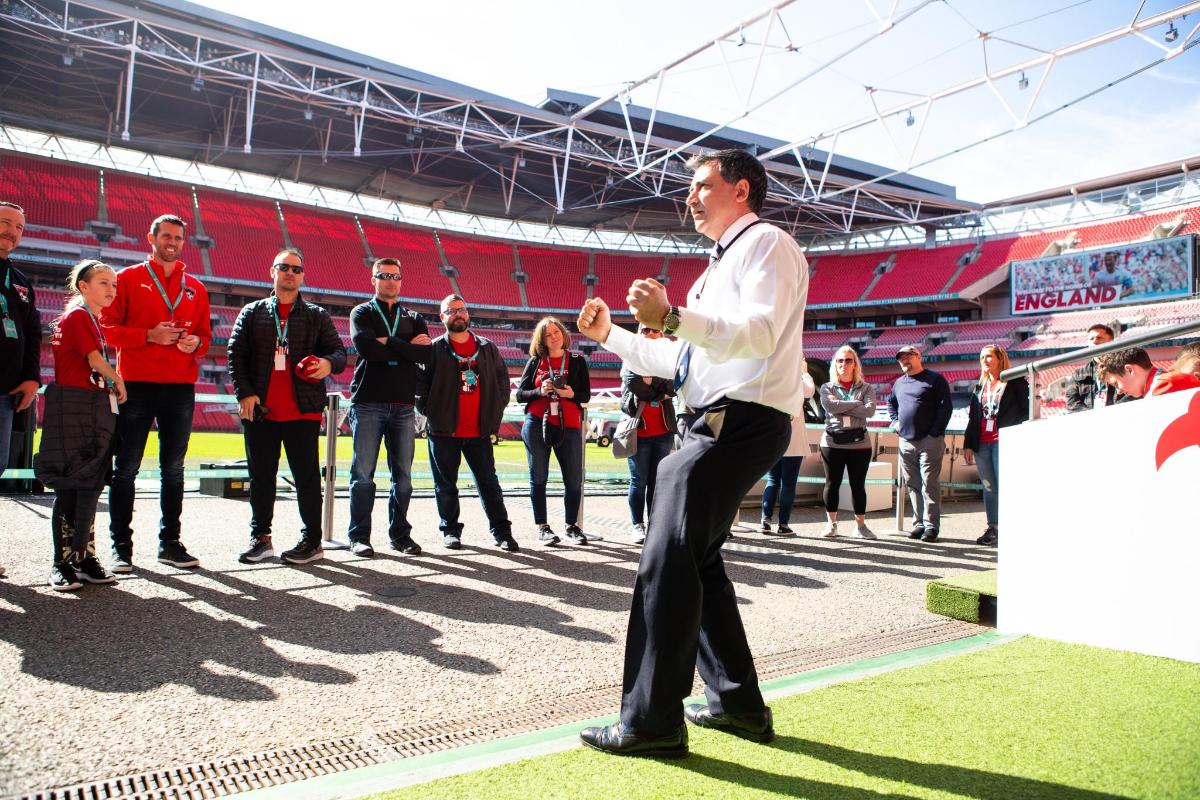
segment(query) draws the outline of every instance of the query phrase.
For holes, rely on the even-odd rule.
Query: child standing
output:
[[[34,469],[38,479],[55,491],[52,519],[54,563],[48,584],[56,591],[79,590],[83,583],[112,583],[116,578],[96,560],[94,548],[94,518],[99,497],[111,469],[111,448],[118,405],[126,400],[125,383],[108,362],[107,347],[98,320],[102,309],[110,305],[116,297],[116,275],[112,268],[97,260],[84,260],[71,269],[65,311],[55,324],[51,343],[56,379],[46,390],[43,433]]]

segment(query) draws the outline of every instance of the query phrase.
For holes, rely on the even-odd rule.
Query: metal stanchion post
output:
[[[324,470],[323,527],[323,547],[327,549],[345,549],[349,546],[348,542],[333,539],[332,531],[334,512],[337,454],[336,450],[338,430],[340,419],[339,411],[341,396],[340,392],[329,392],[327,396],[327,405],[325,413],[326,433],[326,448]]]
[[[905,511],[905,482],[899,472],[899,463],[898,465],[896,483],[896,515],[895,522],[897,531],[903,533],[905,528],[903,524]]]

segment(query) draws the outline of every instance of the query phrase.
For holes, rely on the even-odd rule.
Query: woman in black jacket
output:
[[[964,437],[964,462],[968,465],[976,463],[983,489],[987,527],[983,535],[976,540],[978,544],[993,546],[998,545],[998,491],[999,429],[1025,422],[1029,417],[1029,383],[1023,376],[1006,382],[999,380],[1000,373],[1009,368],[1010,364],[1006,351],[996,344],[983,347],[980,354],[981,376],[970,397],[969,417]]]
[[[590,400],[590,377],[586,360],[580,353],[570,351],[570,335],[565,326],[554,317],[545,317],[536,326],[530,345],[530,359],[525,368],[516,393],[517,402],[526,404],[526,416],[522,429],[530,473],[530,495],[540,543],[549,547],[561,541],[547,523],[546,490],[551,449],[558,461],[564,482],[564,508],[567,538],[578,545],[586,544],[588,539],[579,526],[578,514],[582,499],[583,463],[582,405]]]
[[[621,412],[628,418],[636,417],[641,410],[637,433],[637,445],[633,456],[627,459],[630,476],[628,498],[631,517],[631,540],[635,545],[644,543],[646,536],[645,516],[653,501],[658,465],[673,449],[676,426],[676,418],[672,400],[676,394],[672,380],[638,375],[623,366],[620,373],[622,381]],[[662,338],[661,331],[641,326],[638,333],[652,339]]]

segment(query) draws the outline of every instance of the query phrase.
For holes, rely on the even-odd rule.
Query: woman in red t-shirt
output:
[[[517,402],[526,404],[526,417],[522,429],[530,474],[530,495],[540,544],[550,546],[560,541],[547,522],[546,499],[550,451],[554,452],[563,477],[566,537],[574,543],[582,545],[589,541],[579,526],[578,515],[582,499],[582,464],[583,458],[582,405],[590,400],[590,376],[586,361],[580,353],[570,351],[570,335],[563,323],[552,317],[545,317],[537,324],[531,340],[530,356],[516,393]],[[550,431],[558,441],[546,442],[546,431]]]
[[[109,395],[108,402],[92,397],[94,403],[108,405],[114,415],[126,396],[125,384],[107,360],[107,347],[99,321],[100,313],[116,299],[117,281],[114,269],[99,261],[87,260],[79,263],[70,272],[67,301],[62,316],[55,322],[51,343],[57,388],[53,394],[54,402],[73,393],[77,399],[80,393]],[[55,559],[48,583],[56,592],[80,589],[83,583],[112,583],[116,578],[96,560],[94,548],[94,519],[98,501],[108,469],[104,462],[111,462],[111,430],[98,436],[90,434],[69,466],[71,471],[52,483],[55,497],[52,513],[52,530]],[[41,444],[56,442],[70,450],[74,433],[68,432],[61,413],[53,413],[49,394]],[[53,457],[45,448],[38,457]]]

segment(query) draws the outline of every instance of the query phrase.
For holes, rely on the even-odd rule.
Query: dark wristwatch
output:
[[[662,321],[661,325],[663,334],[669,336],[674,335],[681,323],[680,309],[675,306],[671,306]]]

